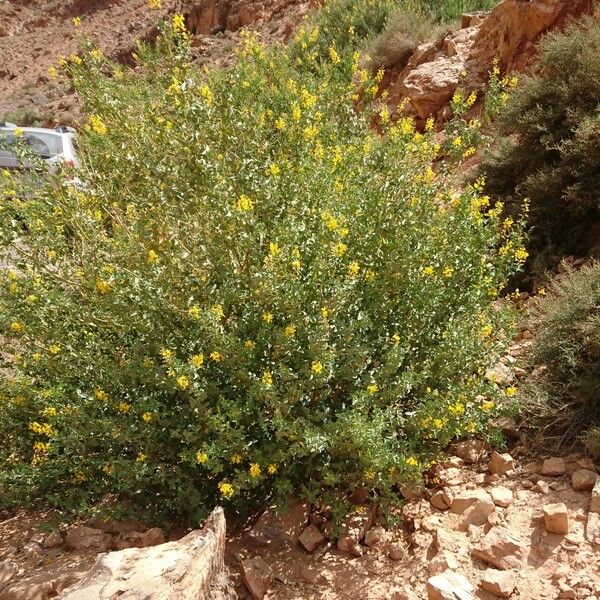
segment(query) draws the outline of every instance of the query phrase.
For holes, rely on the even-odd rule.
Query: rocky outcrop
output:
[[[194,531],[178,541],[166,543],[148,548],[131,548],[101,555],[89,573],[78,583],[64,591],[58,598],[62,600],[109,600],[117,597],[123,600],[212,600],[232,600],[237,597],[231,588],[224,571],[225,533],[225,518],[221,508],[216,508],[201,530]]]
[[[462,28],[436,43],[427,43],[419,46],[405,65],[397,65],[391,69],[392,75],[387,78],[390,105],[397,106],[404,98],[408,99],[405,110],[422,120],[434,114],[443,119],[448,115],[448,103],[459,86],[469,91],[481,89],[485,85],[494,60],[498,59],[503,72],[522,71],[528,67],[535,52],[536,44],[542,35],[548,31],[561,26],[567,18],[579,15],[590,10],[593,3],[589,0],[503,0],[487,15],[483,13],[464,15],[461,23]]]

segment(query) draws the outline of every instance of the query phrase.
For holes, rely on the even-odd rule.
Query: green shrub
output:
[[[434,174],[430,163],[439,151],[433,132],[417,133],[410,118],[391,125],[385,108],[380,111],[382,137],[371,129],[378,83],[359,70],[350,50],[305,70],[284,50],[267,51],[246,35],[235,68],[199,74],[188,65],[186,39],[177,16],[172,30],[164,30],[156,50],[141,47],[133,70],[110,64],[94,49],[67,65],[90,119],[81,140],[83,163],[76,182],[61,174],[23,201],[18,179],[0,176],[4,199],[0,215],[2,275],[0,286],[0,332],[5,338],[5,366],[12,373],[2,381],[0,503],[52,503],[70,510],[82,510],[107,494],[117,494],[133,512],[202,518],[215,502],[226,501],[238,509],[257,508],[269,493],[280,499],[294,493],[331,500],[364,485],[393,500],[400,485],[410,484],[451,440],[467,433],[485,433],[500,391],[482,376],[502,351],[510,315],[493,302],[523,257],[519,227],[503,221],[476,184],[456,193],[449,168]],[[309,62],[319,38],[308,28],[304,58]]]
[[[499,122],[502,139],[493,155],[488,159],[483,169],[489,193],[506,201],[508,209],[514,214],[518,212],[521,197],[531,198],[530,222],[532,239],[531,248],[538,254],[570,253],[586,251],[597,244],[596,236],[589,236],[590,224],[599,220],[600,156],[600,29],[600,12],[593,16],[569,25],[563,33],[551,33],[541,43],[537,75],[527,80],[514,94]]]
[[[545,431],[547,439],[573,440],[591,426],[600,424],[600,263],[577,272],[573,270],[563,279],[554,283],[547,297],[541,301],[536,312],[537,331],[531,360],[534,371],[528,386],[529,411]]]

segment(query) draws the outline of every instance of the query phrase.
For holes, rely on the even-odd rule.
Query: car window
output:
[[[43,158],[49,158],[62,152],[62,140],[60,135],[49,133],[39,133],[25,132],[22,138],[27,145],[35,152]],[[0,132],[1,137],[0,146],[4,147],[13,145],[17,143],[17,139],[13,132]]]

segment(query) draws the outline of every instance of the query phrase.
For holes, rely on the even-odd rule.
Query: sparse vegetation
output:
[[[597,449],[597,432],[600,421],[600,263],[578,271],[570,271],[568,275],[554,283],[546,298],[540,301],[536,314],[537,332],[531,360],[533,371],[527,390],[522,396],[528,399],[527,412],[543,429],[545,441],[573,442],[584,432],[595,426],[586,437],[588,447]]]

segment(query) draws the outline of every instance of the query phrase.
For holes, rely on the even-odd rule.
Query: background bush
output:
[[[546,299],[541,300],[535,316],[537,330],[531,361],[534,369],[526,396],[530,398],[528,410],[543,427],[545,441],[572,441],[583,432],[591,428],[587,437],[590,450],[595,452],[599,449],[597,427],[595,433],[592,427],[600,425],[600,263],[578,271],[572,271],[554,283]]]
[[[579,22],[570,24],[564,33],[552,33],[541,42],[537,75],[525,81],[512,97],[499,121],[500,132],[504,137],[483,168],[489,194],[504,199],[511,214],[518,214],[522,197],[531,198],[530,224],[531,228],[531,247],[543,269],[546,256],[586,251],[598,245],[598,230],[592,226],[599,223],[600,150],[600,13]]]
[[[327,61],[314,61],[320,33],[308,26],[299,33],[295,49],[266,51],[251,35],[245,36],[236,68],[198,74],[187,62],[187,39],[178,16],[164,31],[155,50],[140,46],[135,69],[112,65],[91,48],[65,65],[84,101],[89,120],[81,141],[84,162],[76,181],[60,173],[41,190],[20,190],[18,179],[2,176],[1,249],[0,330],[5,339],[5,377],[2,383],[0,501],[6,505],[41,502],[81,511],[109,493],[118,495],[131,512],[201,519],[216,502],[230,502],[239,509],[260,507],[269,493],[281,499],[292,493],[330,500],[363,485],[392,500],[401,486],[413,483],[450,440],[467,433],[485,432],[501,391],[482,376],[504,348],[510,315],[493,304],[508,277],[524,259],[519,230],[490,208],[479,183],[455,193],[451,168],[434,173],[430,164],[440,151],[432,132],[418,133],[408,118],[391,125],[387,110],[372,104],[379,83],[358,67],[359,57],[330,45]],[[468,135],[451,145],[459,161]],[[377,111],[384,135],[375,134],[370,126]]]

